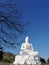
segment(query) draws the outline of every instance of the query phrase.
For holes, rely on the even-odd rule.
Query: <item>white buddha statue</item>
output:
[[[25,64],[25,62],[28,64],[37,65],[41,65],[39,58],[39,56],[38,52],[33,50],[32,44],[29,43],[29,38],[28,35],[25,39],[25,43],[22,43],[21,50],[19,55],[16,55],[15,60],[13,63],[15,65],[20,64],[24,65],[22,64]]]
[[[25,54],[30,52],[34,50],[33,49],[32,44],[29,43],[29,39],[28,35],[25,39],[25,43],[23,43],[21,47],[21,51],[20,54],[26,53]]]

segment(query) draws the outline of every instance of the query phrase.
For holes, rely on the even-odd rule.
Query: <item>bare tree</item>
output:
[[[29,23],[25,23],[25,24],[20,21],[21,15],[17,8],[16,4],[11,1],[12,2],[3,2],[5,3],[1,2],[0,3],[0,45],[4,46],[2,45],[7,46],[8,46],[12,47],[16,45],[20,45],[19,44],[18,42],[13,42],[14,40],[15,39],[19,37],[19,34],[24,34],[25,31],[24,28],[25,25]],[[9,1],[10,1],[11,0],[9,0]]]

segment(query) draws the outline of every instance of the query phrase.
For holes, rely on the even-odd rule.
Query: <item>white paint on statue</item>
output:
[[[15,61],[13,63],[14,65],[19,64],[25,64],[23,63],[30,64],[34,64],[32,65],[36,64],[34,65],[40,65],[41,64],[39,58],[39,54],[38,56],[39,53],[33,50],[32,44],[29,43],[29,39],[28,35],[25,39],[25,43],[22,43],[21,50],[19,55],[15,56]]]

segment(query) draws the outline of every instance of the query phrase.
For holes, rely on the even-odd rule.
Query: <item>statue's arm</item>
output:
[[[21,49],[22,50],[24,50],[24,44],[22,44]]]

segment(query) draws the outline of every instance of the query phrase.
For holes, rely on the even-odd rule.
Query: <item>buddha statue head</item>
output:
[[[25,41],[26,44],[29,43],[29,38],[30,37],[26,36]]]

